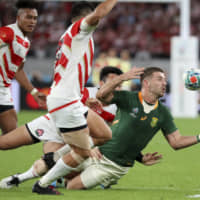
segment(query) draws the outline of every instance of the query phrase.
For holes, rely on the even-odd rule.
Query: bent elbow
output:
[[[170,145],[173,149],[174,150],[176,151],[182,148],[177,144],[170,144]]]

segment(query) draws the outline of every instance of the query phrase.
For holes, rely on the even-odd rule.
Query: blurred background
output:
[[[106,65],[116,66],[126,72],[133,66],[157,66],[163,68],[167,73],[169,81],[168,82],[167,92],[162,101],[171,109],[170,92],[171,79],[170,60],[171,37],[180,35],[180,4],[176,3],[132,3],[119,3],[107,17],[103,19],[94,35],[95,49],[95,56],[93,72],[86,86],[98,86],[99,79],[98,78],[100,69]],[[52,81],[53,73],[53,67],[58,40],[70,23],[70,13],[73,2],[61,2],[45,1],[39,3],[39,15],[37,27],[31,37],[31,48],[27,58],[26,63],[24,68],[28,76],[35,86],[45,93],[47,93]],[[16,106],[17,110],[24,109],[38,109],[38,106],[30,94],[28,94],[14,82],[12,90],[15,96]],[[16,12],[14,5],[16,1],[12,0],[0,0],[0,25],[4,26],[15,22]],[[190,32],[192,36],[200,37],[200,0],[191,0],[191,17]],[[131,81],[124,83],[123,88],[127,90],[136,90],[140,89],[139,81]]]

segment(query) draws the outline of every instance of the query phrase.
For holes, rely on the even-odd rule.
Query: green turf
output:
[[[172,150],[160,132],[156,136],[144,151],[145,152],[149,152],[157,151],[163,154],[163,159],[159,164],[149,167],[144,166],[140,164],[136,164],[134,168],[131,169],[129,173],[120,180],[118,184],[111,189],[107,190],[103,190],[99,188],[87,191],[66,191],[62,189],[59,190],[64,193],[64,196],[41,196],[36,194],[32,194],[31,188],[35,180],[29,181],[20,185],[19,188],[14,188],[10,190],[4,190],[0,189],[0,200],[41,200],[45,199],[50,200],[58,199],[62,200],[66,199],[79,200],[89,200],[87,199],[96,200],[133,200],[131,199],[140,200],[177,200],[188,199],[185,195],[200,194],[200,189],[199,172],[200,167],[199,154],[199,150],[200,146],[198,145],[183,150],[177,151]],[[42,148],[41,144],[38,144],[15,150],[3,151],[0,152],[0,179],[17,172],[21,172],[29,167],[33,161],[42,155]],[[176,119],[176,123],[183,135],[191,135],[200,133],[200,119]],[[28,121],[42,114],[44,112],[38,112],[24,111],[18,114],[19,124],[23,124]]]

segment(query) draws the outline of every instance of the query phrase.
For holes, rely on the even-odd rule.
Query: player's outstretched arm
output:
[[[112,9],[115,5],[117,2],[117,0],[106,0],[106,1],[99,4],[93,12],[86,17],[86,21],[89,25],[93,26],[98,24],[99,20],[106,16]]]
[[[194,136],[184,136],[180,134],[179,130],[177,130],[172,133],[165,136],[167,140],[171,147],[175,150],[177,150],[191,146],[198,143],[199,141],[200,143],[200,135]]]
[[[141,74],[143,73],[144,69],[145,68],[139,68],[133,67],[132,69],[125,73],[118,76],[111,81],[108,82],[103,85],[98,91],[96,97],[101,101],[106,104],[109,104],[111,101],[113,97],[113,93],[116,87],[120,85],[123,81],[125,81],[133,79],[139,79]]]

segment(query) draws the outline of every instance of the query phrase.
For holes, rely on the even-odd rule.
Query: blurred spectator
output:
[[[107,56],[105,52],[100,52],[98,57],[96,58],[92,74],[92,81],[94,85],[98,85],[99,81],[99,74],[101,70],[103,67],[108,65],[107,60]]]
[[[114,48],[117,54],[124,49],[130,50],[131,56],[135,56],[140,59],[147,59],[151,57],[169,57],[170,49],[170,37],[178,35],[180,31],[180,12],[178,3],[132,3],[118,3],[116,7],[99,25],[99,27],[94,36],[97,48],[96,49],[97,56],[99,52],[106,52]],[[70,23],[70,13],[72,5],[72,2],[60,2],[44,1],[40,3],[38,24],[37,28],[32,37],[33,43],[32,50],[32,54],[38,57],[53,56],[56,49],[56,43],[61,34]],[[0,0],[0,25],[3,26],[14,22],[15,18],[15,10],[13,6],[16,0]],[[191,0],[191,34],[200,37],[200,23],[199,19],[200,15],[200,0]],[[115,62],[113,58],[111,64]],[[115,67],[118,64],[114,63]]]
[[[110,50],[109,48],[107,55],[107,60],[106,58],[107,62],[107,65],[115,67],[118,67],[119,69],[120,65],[120,60],[117,56],[117,52],[116,49],[112,48]]]
[[[119,66],[120,68],[124,73],[130,70],[132,66],[131,65],[131,61],[130,52],[127,50],[122,50],[120,53],[120,57]],[[126,90],[130,90],[131,82],[131,80],[123,82],[122,87],[122,88]]]

